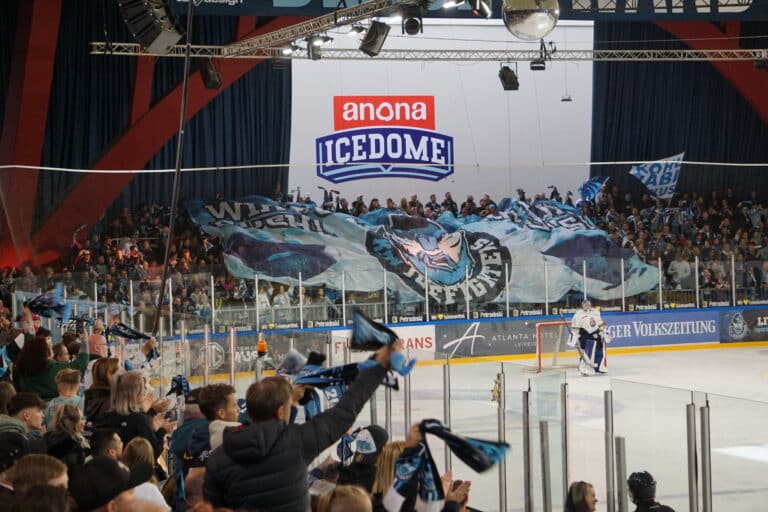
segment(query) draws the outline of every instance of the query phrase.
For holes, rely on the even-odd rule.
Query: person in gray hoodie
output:
[[[308,464],[335,442],[352,426],[358,414],[387,374],[392,352],[400,349],[402,344],[398,342],[395,346],[384,346],[374,354],[376,364],[360,373],[335,406],[301,424],[290,424],[292,388],[288,381],[280,377],[268,377],[251,385],[246,393],[246,404],[251,424],[228,429],[224,432],[222,447],[209,456],[204,484],[204,497],[215,507],[282,512],[306,512],[310,510],[310,499],[308,489]]]

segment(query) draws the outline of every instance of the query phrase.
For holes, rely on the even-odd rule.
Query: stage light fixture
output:
[[[419,33],[423,33],[423,16],[426,12],[427,7],[427,3],[419,1],[420,2],[409,4],[402,4],[401,7],[402,23],[401,21],[402,34],[415,35]]]
[[[150,53],[159,54],[168,54],[173,46],[183,37],[183,33],[176,28],[169,7],[165,1],[157,0],[153,1],[147,0],[119,0],[119,6],[120,12],[129,30],[136,41]]]
[[[377,21],[373,21],[366,33],[359,47],[360,51],[372,57],[377,56],[381,50],[390,30],[390,26],[388,24]]]
[[[282,51],[283,55],[291,55],[301,48],[298,45],[294,44],[289,44],[289,45],[283,48]]]
[[[768,71],[768,59],[759,59],[754,61],[754,68],[761,70]]]
[[[492,13],[490,0],[470,0],[470,5],[471,11],[474,16],[481,16],[486,18],[490,17],[491,13]]]
[[[519,89],[519,81],[517,75],[517,73],[508,66],[506,64],[500,68],[499,77],[504,91],[515,91]],[[515,69],[517,66],[515,63]]]
[[[307,55],[310,60],[320,60],[322,56],[320,47],[310,44],[308,44],[307,49]]]
[[[364,26],[357,24],[353,24],[350,28],[347,34],[351,37],[354,37],[358,35],[363,33],[366,30]]]
[[[314,35],[307,38],[308,43],[312,46],[318,47],[333,41],[333,38],[326,35]]]
[[[205,59],[200,68],[201,75],[204,85],[208,89],[215,90],[221,88],[221,74],[214,66],[211,58]]]
[[[467,1],[465,0],[446,0],[443,4],[443,8],[454,8],[462,5]]]
[[[530,69],[533,71],[542,71],[546,69],[546,61],[543,59],[535,59],[530,62]]]
[[[422,26],[422,22],[420,18],[408,18],[403,21],[402,25],[402,29],[403,33],[410,35],[416,35],[421,32],[423,32]]]

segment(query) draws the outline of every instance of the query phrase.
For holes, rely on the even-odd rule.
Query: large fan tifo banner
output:
[[[387,272],[388,288],[397,293],[401,301],[420,300],[428,293],[436,302],[447,305],[466,302],[496,302],[505,300],[505,275],[509,276],[508,299],[517,302],[540,302],[557,300],[571,291],[582,291],[583,280],[582,265],[586,261],[588,269],[588,295],[601,300],[621,298],[621,260],[625,261],[625,294],[632,295],[654,288],[659,280],[657,270],[614,243],[588,219],[581,217],[576,209],[550,200],[538,200],[530,204],[507,199],[500,201],[501,214],[484,218],[473,216],[458,218],[448,211],[434,221],[419,217],[412,217],[395,210],[379,209],[357,218],[308,205],[278,203],[263,197],[254,196],[238,201],[193,202],[187,206],[192,219],[207,233],[220,237],[228,270],[236,277],[261,279],[297,286],[300,272],[303,286],[365,292],[383,289],[383,271]]]

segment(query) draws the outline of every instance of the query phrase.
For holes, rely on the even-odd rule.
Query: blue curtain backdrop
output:
[[[193,167],[287,163],[289,156],[291,105],[291,67],[273,67],[271,63],[266,62],[257,66],[216,98],[196,115],[187,126],[182,167]],[[212,197],[216,192],[234,198],[252,194],[271,196],[277,186],[284,191],[287,187],[287,167],[271,167],[246,170],[184,173],[180,200]],[[170,204],[172,189],[172,174],[153,174],[136,177],[114,204],[112,208],[150,203]],[[208,44],[224,44],[231,40],[235,31],[237,17],[199,17],[193,20],[193,32],[201,31],[200,37]],[[153,102],[160,98],[179,83],[183,74],[183,61],[179,59],[161,59],[156,67],[153,88]],[[147,168],[174,168],[177,139],[175,135],[155,156],[148,164]]]
[[[135,64],[133,57],[89,55],[88,42],[105,40],[105,31],[111,41],[133,41],[118,11],[117,3],[111,0],[63,1],[50,102],[41,165],[59,167],[88,168],[116,137],[128,127]],[[291,67],[274,68],[268,61],[257,66],[210,102],[188,123],[183,165],[187,167],[287,163],[289,155],[291,99]],[[271,195],[276,188],[287,189],[287,166],[266,169],[183,174],[181,199],[204,198],[217,191],[232,198],[247,194]],[[152,202],[169,204],[171,195],[172,174],[138,176],[122,193],[111,208],[135,207]],[[0,115],[4,112],[19,0],[3,0],[0,4]],[[37,192],[35,223],[39,226],[51,210],[71,189],[83,175],[57,172],[41,172]],[[193,25],[193,43],[198,44],[222,44],[231,41],[235,33],[237,18],[196,16]],[[181,82],[183,70],[182,59],[161,58],[156,60],[153,88],[153,103]],[[175,164],[175,136],[147,164],[146,168],[173,168]],[[178,24],[185,26],[183,17]]]
[[[594,64],[592,142],[592,161],[656,160],[685,151],[686,160],[728,162],[768,162],[768,128],[747,102],[709,63],[659,62],[598,62]],[[686,165],[682,169],[677,189],[703,193],[732,187],[737,197],[747,197],[754,188],[763,193],[768,186],[768,169],[701,166]],[[594,28],[595,48],[672,49],[687,47],[658,26],[648,23],[618,23],[596,22]],[[629,166],[593,166],[590,174],[612,176],[611,183],[633,194],[635,198],[646,190],[639,182],[628,174]],[[768,42],[768,23],[742,23],[742,46],[747,47],[764,47]],[[764,36],[760,38],[743,37],[756,35]]]
[[[83,9],[82,2],[63,2],[41,165],[46,166],[87,169],[118,135],[128,126],[134,70],[134,58],[89,55],[89,42],[105,40],[105,31],[113,41],[132,41],[131,36],[118,12],[117,3],[99,0],[91,3],[92,9]],[[42,171],[39,176],[34,223],[39,225],[57,202],[82,178],[82,174]]]

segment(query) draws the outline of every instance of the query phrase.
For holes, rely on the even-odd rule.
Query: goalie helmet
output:
[[[656,482],[650,473],[646,471],[632,473],[628,478],[627,482],[629,490],[633,498],[636,502],[651,501],[655,498],[656,488]]]
[[[581,304],[583,309],[586,310],[592,309],[591,308],[591,303],[588,299],[584,299]]]

